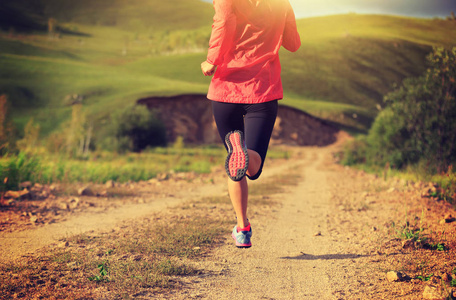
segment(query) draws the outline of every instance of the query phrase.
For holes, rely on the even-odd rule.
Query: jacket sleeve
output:
[[[213,20],[212,30],[207,58],[208,62],[214,65],[219,65],[223,62],[225,54],[232,48],[236,27],[236,17],[233,9],[232,0],[213,0],[215,12]]]
[[[292,52],[295,52],[300,48],[301,44],[301,40],[298,32],[297,29],[296,21],[294,12],[290,4],[288,3],[289,8],[288,8],[285,26],[283,36],[282,44],[284,48]]]

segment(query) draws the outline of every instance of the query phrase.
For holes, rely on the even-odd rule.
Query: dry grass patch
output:
[[[47,299],[94,299],[102,292],[104,298],[116,299],[151,295],[179,285],[179,276],[197,274],[201,272],[193,267],[192,261],[199,259],[205,255],[218,244],[226,226],[218,214],[209,214],[209,208],[202,206],[189,209],[174,209],[174,215],[163,214],[124,225],[107,233],[95,235],[86,234],[74,236],[63,241],[60,247],[43,252],[39,257],[28,257],[20,261],[0,267],[0,288],[5,299],[39,297]]]

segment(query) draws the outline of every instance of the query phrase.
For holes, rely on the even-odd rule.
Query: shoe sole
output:
[[[247,171],[249,161],[247,149],[242,145],[244,139],[242,131],[235,131],[226,135],[225,141],[228,147],[228,155],[226,159],[225,166],[226,171],[229,177],[234,181],[240,181],[245,175]]]
[[[235,240],[235,244],[237,248],[249,248],[253,245],[251,243],[247,244],[244,244],[238,243],[236,238],[234,234],[232,234],[232,238]]]

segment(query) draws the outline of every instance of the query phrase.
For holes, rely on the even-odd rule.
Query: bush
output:
[[[27,181],[36,181],[39,172],[41,168],[41,162],[36,156],[28,155],[24,152],[20,152],[17,156],[13,156],[8,159],[2,164],[0,164],[0,177],[1,181],[0,184],[1,190],[18,190],[20,183]]]
[[[344,153],[342,160],[342,164],[347,165],[363,164],[366,163],[366,157],[367,145],[366,138],[362,136],[350,142],[345,144]]]
[[[109,150],[113,150],[122,153],[129,151],[138,152],[148,147],[165,146],[166,144],[166,131],[164,126],[154,113],[149,111],[146,106],[138,105],[133,105],[115,112],[112,116],[109,124],[106,129],[102,148]]]
[[[456,47],[449,51],[442,48],[436,48],[428,57],[429,68],[423,76],[416,78],[406,79],[400,88],[388,94],[385,98],[388,107],[378,115],[364,141],[358,140],[353,143],[365,143],[362,151],[354,144],[347,147],[344,162],[348,164],[358,163],[364,161],[368,164],[382,166],[388,164],[393,167],[400,168],[419,163],[433,167],[429,172],[445,172],[456,160]]]

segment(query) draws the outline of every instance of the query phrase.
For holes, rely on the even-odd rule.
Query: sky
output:
[[[351,12],[363,14],[378,14],[399,15],[428,18],[449,16],[452,10],[456,13],[456,0],[289,0],[294,9],[297,18],[301,18],[337,14],[342,14]],[[202,0],[206,2],[212,2],[212,0]]]

